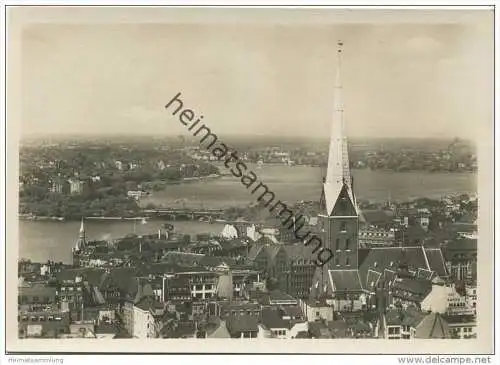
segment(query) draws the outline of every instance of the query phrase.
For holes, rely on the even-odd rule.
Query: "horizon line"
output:
[[[51,138],[58,139],[72,137],[79,137],[83,138],[90,137],[100,137],[105,138],[114,137],[118,138],[122,137],[145,138],[176,138],[183,137],[187,140],[192,139],[190,136],[182,134],[166,134],[144,133],[139,134],[127,133],[114,133],[110,132],[98,133],[93,133],[80,132],[76,133],[62,133],[58,134],[44,133],[27,133],[19,136],[19,140],[30,138]],[[357,135],[353,136],[347,136],[348,139],[367,139],[371,140],[390,139],[426,140],[458,140],[475,142],[472,138],[468,138],[457,136],[424,136],[420,137],[406,136],[366,136]],[[273,138],[288,139],[320,139],[329,140],[329,138],[322,135],[317,135],[307,136],[296,134],[298,135],[274,135],[254,133],[250,134],[229,134],[218,134],[218,136],[228,138],[249,138],[256,137],[269,139]]]

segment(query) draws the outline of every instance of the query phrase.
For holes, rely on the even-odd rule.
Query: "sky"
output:
[[[91,13],[72,16],[76,10],[56,13],[51,21],[40,22],[35,11],[18,23],[14,16],[10,24],[19,25],[19,68],[20,102],[19,123],[22,135],[41,134],[106,134],[189,135],[185,127],[163,108],[176,93],[181,92],[185,107],[192,109],[196,116],[203,115],[205,124],[219,135],[249,134],[317,137],[328,136],[332,121],[337,39],[344,42],[342,72],[346,130],[351,137],[403,137],[474,138],[479,128],[492,125],[492,65],[493,45],[491,15],[486,11],[454,21],[452,16],[428,21],[424,13],[413,14],[413,21],[388,21],[379,13],[371,13],[359,22],[346,17],[324,15],[332,10],[302,11],[213,9],[209,11],[175,13],[174,9],[162,9],[164,17],[128,8],[119,14],[99,12],[107,21],[91,21]]]

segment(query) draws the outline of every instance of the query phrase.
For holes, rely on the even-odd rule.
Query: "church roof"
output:
[[[442,250],[439,248],[425,248],[425,252],[430,267],[432,271],[436,272],[437,275],[441,277],[447,277],[448,275],[444,258]]]
[[[313,282],[310,294],[314,297],[321,293],[331,294],[334,290],[338,292],[354,292],[362,290],[367,290],[374,293],[380,281],[384,282],[386,287],[393,283],[399,272],[404,271],[418,276],[416,280],[409,282],[405,281],[404,285],[411,289],[419,289],[415,291],[420,295],[422,291],[426,291],[432,276],[446,277],[447,273],[440,249],[427,249],[420,246],[418,247],[386,247],[363,249],[359,249],[359,268],[350,270],[328,270],[328,288],[319,288],[314,285],[318,282],[321,286],[321,281],[322,270],[317,270]],[[426,284],[421,284],[421,281],[426,281]],[[414,287],[416,284],[418,288]]]
[[[332,286],[334,286],[337,292],[358,292],[362,290],[362,286],[358,270],[329,270],[328,272],[330,281]]]

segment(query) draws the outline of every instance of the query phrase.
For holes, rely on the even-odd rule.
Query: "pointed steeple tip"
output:
[[[84,219],[82,216],[81,221],[80,233],[81,233],[85,231],[84,224]]]

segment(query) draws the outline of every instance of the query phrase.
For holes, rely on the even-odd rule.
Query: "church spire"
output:
[[[344,187],[345,188],[353,206],[355,206],[355,202],[352,187],[352,179],[350,174],[347,139],[345,134],[344,109],[342,98],[343,88],[341,78],[341,71],[343,51],[343,42],[339,41],[337,44],[337,68],[335,84],[333,117],[330,135],[330,140],[327,171],[324,186],[324,200],[328,216],[331,215],[334,207]]]
[[[79,232],[79,237],[75,245],[74,251],[78,251],[85,247],[86,243],[86,238],[85,231],[84,220],[82,216],[81,223],[81,224]]]
[[[82,216],[81,223],[81,224],[79,232],[79,238],[85,238],[85,231],[84,220]]]

